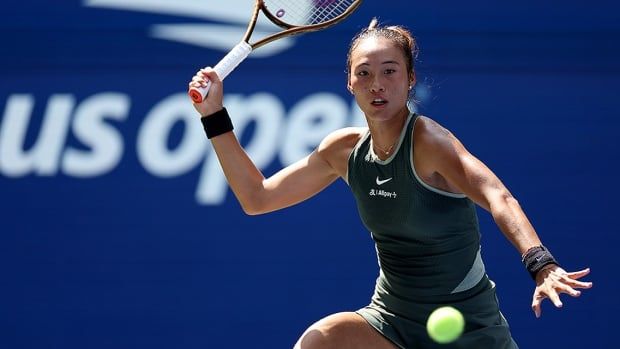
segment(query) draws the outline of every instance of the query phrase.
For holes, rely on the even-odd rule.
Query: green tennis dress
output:
[[[494,283],[487,277],[480,252],[480,231],[474,203],[464,195],[446,192],[430,186],[419,178],[413,165],[412,146],[413,130],[418,116],[412,112],[408,118],[398,141],[395,153],[386,160],[381,160],[373,153],[370,132],[366,133],[354,148],[349,158],[347,181],[355,197],[359,213],[364,224],[369,230],[375,243],[380,269],[371,303],[357,312],[373,327],[400,348],[467,348],[506,349],[518,348],[511,336],[508,324],[499,310]],[[443,305],[452,305],[463,313],[466,323],[464,334],[456,341],[447,345],[441,345],[432,341],[426,331],[426,320],[433,310]]]

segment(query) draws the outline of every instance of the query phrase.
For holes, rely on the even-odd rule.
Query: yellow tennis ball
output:
[[[452,342],[459,338],[464,329],[465,321],[463,316],[460,311],[450,306],[446,306],[438,308],[432,312],[427,321],[427,331],[430,337],[435,341],[443,344]]]

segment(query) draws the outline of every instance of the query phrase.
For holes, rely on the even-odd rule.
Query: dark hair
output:
[[[414,38],[409,30],[403,26],[398,25],[392,26],[384,26],[378,25],[378,20],[374,17],[370,22],[369,26],[361,31],[352,39],[347,56],[347,68],[346,72],[350,73],[351,63],[351,55],[354,50],[362,40],[372,37],[376,38],[381,37],[392,41],[397,46],[400,48],[404,55],[407,66],[407,71],[413,75],[415,74],[413,66],[418,53],[418,49]]]

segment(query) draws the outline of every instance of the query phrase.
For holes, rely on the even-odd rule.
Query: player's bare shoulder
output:
[[[355,146],[368,131],[368,127],[346,127],[332,132],[324,138],[317,148],[317,153],[336,170],[341,177],[345,176],[347,169],[347,165],[349,156]]]
[[[449,139],[455,136],[447,129],[434,120],[426,116],[420,116],[416,122],[414,133],[415,141],[428,142],[435,142],[444,140]]]
[[[367,132],[368,128],[366,127],[346,127],[334,131],[327,135],[318,146],[318,150],[322,151],[333,148],[339,148],[343,147],[352,149],[366,132]]]
[[[439,148],[454,148],[455,142],[459,142],[454,135],[447,129],[429,117],[424,116],[420,116],[416,122],[413,135],[414,145],[414,151],[417,153],[421,153],[428,154],[435,151]]]
[[[421,117],[416,124],[414,131],[414,142],[413,146],[414,158],[414,165],[418,174],[432,181],[432,176],[440,172],[440,169],[452,164],[456,166],[468,153],[461,143],[453,133],[435,121],[427,117]]]

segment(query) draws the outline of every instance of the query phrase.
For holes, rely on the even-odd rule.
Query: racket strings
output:
[[[297,26],[320,24],[336,18],[346,12],[357,0],[264,0],[265,8],[279,19],[286,23]]]
[[[353,1],[349,0],[341,1],[335,1],[329,4],[330,0],[318,0],[319,4],[323,2],[329,3],[325,5],[321,5],[317,6],[315,11],[311,17],[311,23],[314,24],[318,23],[322,23],[337,17],[346,11]]]

